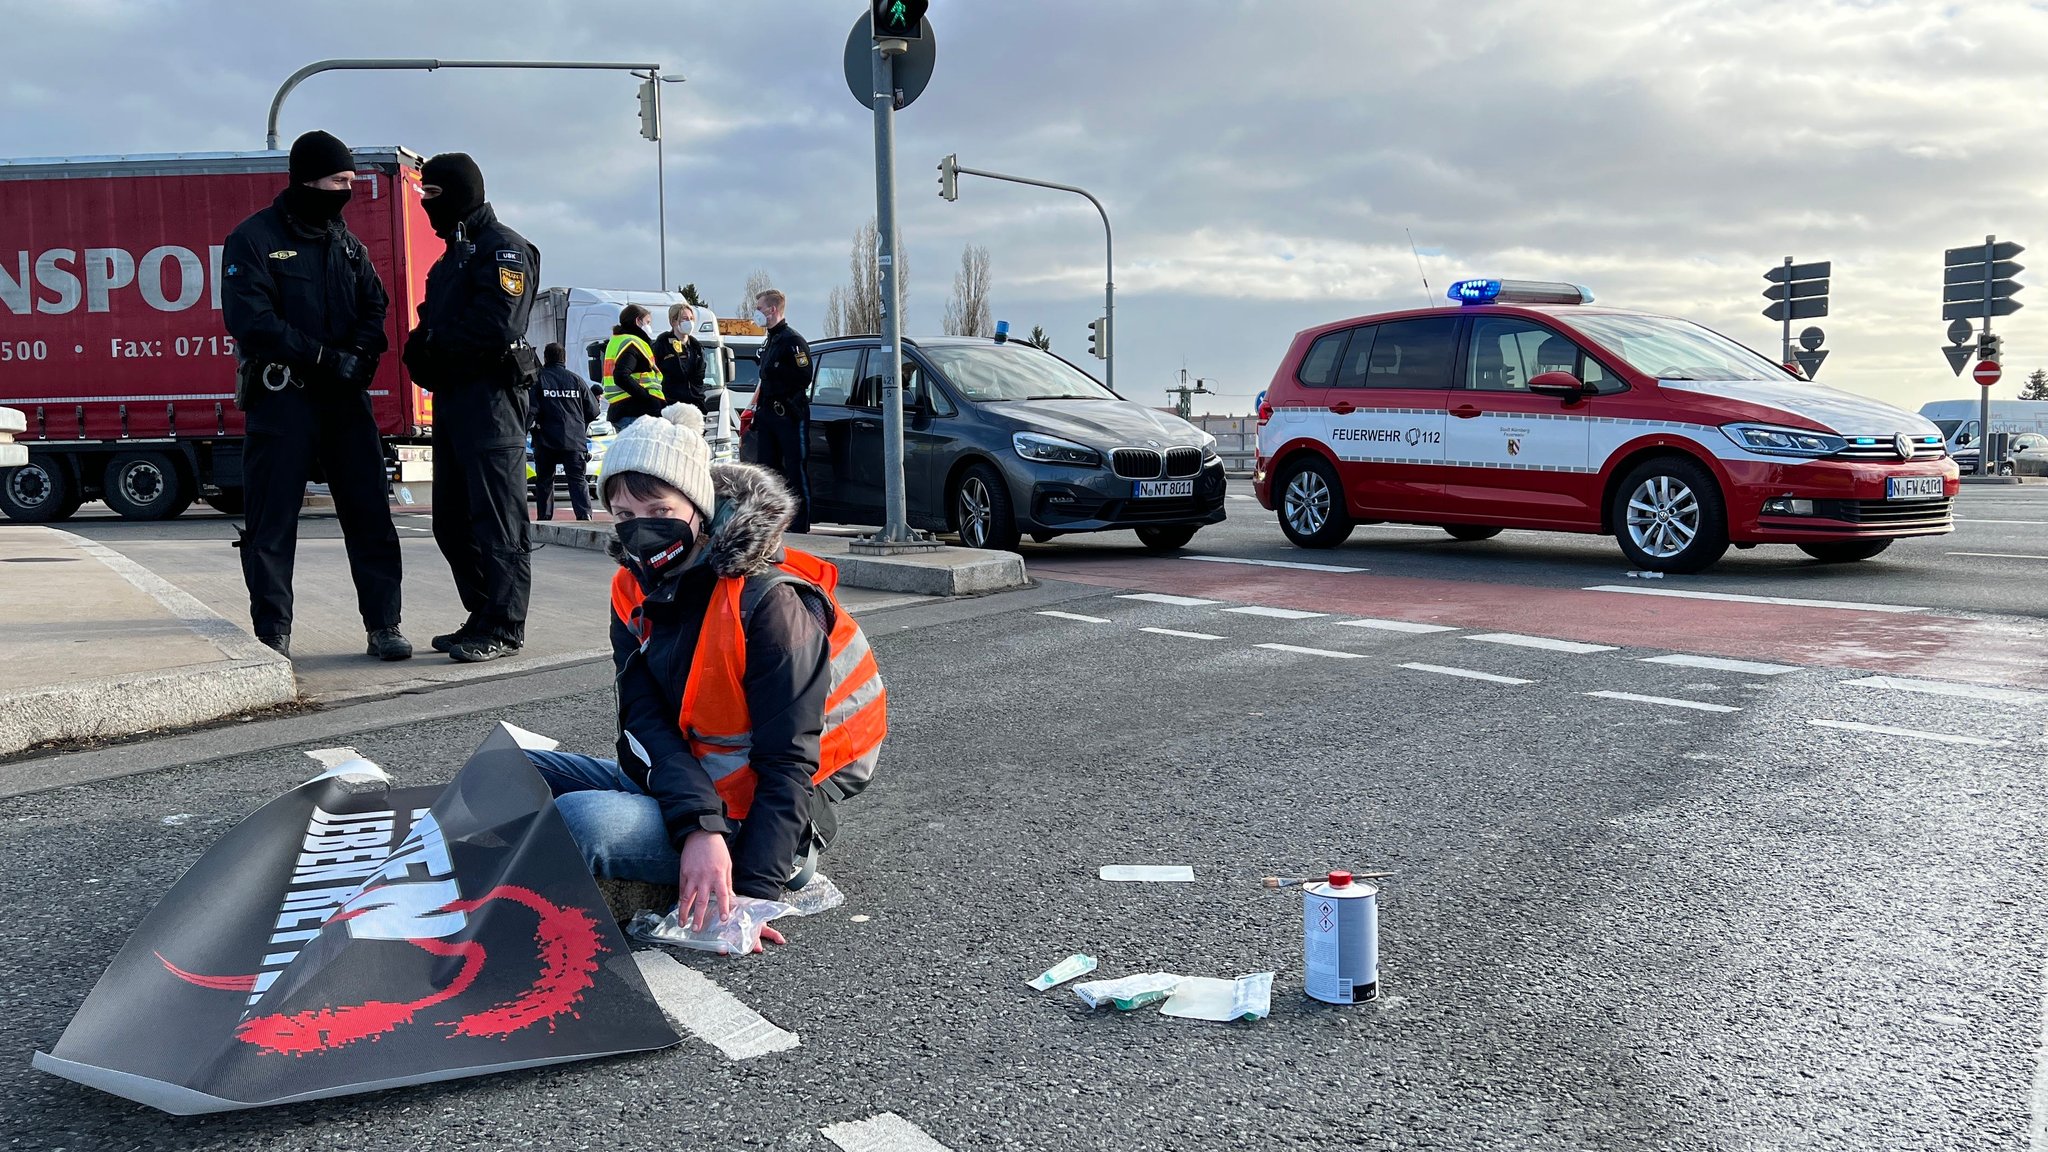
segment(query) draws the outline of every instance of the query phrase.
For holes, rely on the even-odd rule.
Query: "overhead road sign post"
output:
[[[1828,355],[1819,346],[1821,337],[1819,328],[1808,328],[1801,336],[1802,349],[1794,351],[1792,321],[1821,318],[1829,315],[1828,299],[1830,287],[1831,261],[1820,261],[1798,264],[1788,255],[1781,265],[1767,270],[1764,276],[1768,284],[1762,295],[1771,302],[1763,311],[1763,316],[1783,324],[1781,363],[1790,366],[1796,362],[1810,380]],[[1806,333],[1816,335],[1812,344],[1805,343]]]
[[[1972,378],[1983,387],[1980,402],[1978,474],[1988,476],[1992,465],[1989,448],[1990,414],[1990,389],[2001,377],[1998,340],[1991,330],[1994,317],[2015,314],[2022,306],[2014,297],[2023,287],[2015,277],[2023,269],[2014,259],[2024,251],[2023,245],[1987,234],[1983,244],[1949,249],[1943,255],[1943,320],[1952,322],[1947,330],[1952,346],[1943,352],[1958,375],[1970,357],[1968,320],[1979,320],[1977,352],[1980,358]]]

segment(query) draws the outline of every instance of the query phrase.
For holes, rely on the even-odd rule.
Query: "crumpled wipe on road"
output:
[[[824,873],[816,873],[804,888],[786,894],[785,901],[772,901],[736,895],[732,915],[697,932],[681,925],[675,905],[665,914],[641,910],[627,925],[627,934],[638,940],[724,955],[747,955],[761,950],[761,927],[784,915],[811,916],[840,906],[847,902],[843,892]]]
[[[339,764],[260,809],[233,828],[164,895],[109,966],[50,1053],[35,1053],[36,1068],[175,1114],[188,1115],[272,1105],[666,1047],[681,1042],[655,1003],[517,732],[501,724],[445,787],[393,788],[380,770],[361,759]]]
[[[1180,976],[1172,973],[1155,972],[1075,985],[1075,993],[1091,1010],[1106,1003],[1123,1012],[1165,1000],[1161,1013],[1168,1016],[1217,1021],[1252,1020],[1266,1017],[1270,1013],[1273,972],[1254,973],[1232,980]]]

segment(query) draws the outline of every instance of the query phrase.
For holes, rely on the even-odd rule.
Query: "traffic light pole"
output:
[[[876,40],[872,63],[878,234],[878,286],[881,294],[882,332],[886,360],[883,370],[883,445],[885,492],[883,529],[869,546],[886,551],[904,551],[926,546],[914,537],[908,526],[904,473],[903,405],[901,370],[903,360],[899,277],[897,271],[898,238],[894,178],[895,147],[893,126],[896,92],[893,58],[909,50],[907,42],[900,39]]]
[[[1102,219],[1105,229],[1106,263],[1104,319],[1109,344],[1105,358],[1105,384],[1114,391],[1114,360],[1116,345],[1114,331],[1113,234],[1108,216],[1100,201],[1092,194],[1079,187],[958,166],[956,172],[962,175],[970,175],[1073,193],[1084,197],[1095,207]]]
[[[1788,287],[1783,324],[1783,332],[1781,348],[1781,365],[1793,364],[1791,324],[1791,299],[1789,289],[1791,282],[1791,270],[1795,258],[1786,255],[1783,262],[1786,269],[1786,283]]]

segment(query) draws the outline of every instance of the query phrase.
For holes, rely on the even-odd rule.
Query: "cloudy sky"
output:
[[[986,245],[994,260],[994,313],[1020,332],[1042,323],[1069,358],[1085,358],[1086,324],[1101,311],[1101,224],[1079,197],[966,178],[957,204],[938,199],[934,164],[950,151],[968,165],[1090,187],[1117,226],[1118,389],[1155,404],[1183,366],[1219,391],[1213,411],[1244,411],[1299,328],[1421,301],[1462,275],[1568,279],[1590,285],[1602,302],[1687,315],[1774,354],[1779,330],[1760,315],[1763,271],[1785,256],[1835,262],[1824,381],[1908,405],[1975,394],[1941,359],[1940,252],[1995,233],[2033,246],[2022,281],[2048,276],[2043,190],[2048,181],[2048,5],[2007,0],[1106,0],[935,0],[938,70],[924,97],[897,117],[901,229],[910,259],[910,329],[934,333],[963,244]],[[688,80],[666,91],[670,281],[695,281],[722,313],[734,307],[749,270],[763,268],[793,299],[792,320],[815,337],[828,288],[845,280],[851,236],[874,211],[871,118],[845,89],[840,58],[858,0],[668,0],[657,2],[306,0],[0,0],[0,156],[257,149],[274,87],[299,65],[325,56],[649,60]],[[544,250],[544,284],[656,287],[655,148],[638,137],[633,80],[603,73],[445,72],[316,76],[284,108],[283,135],[324,127],[354,144],[472,152],[503,216]],[[2036,288],[2005,332],[2008,396],[2026,370],[2048,365],[2048,294]]]

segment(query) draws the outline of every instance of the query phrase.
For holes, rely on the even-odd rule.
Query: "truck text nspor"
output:
[[[204,263],[193,249],[175,245],[162,245],[146,251],[139,259],[123,248],[50,249],[37,254],[17,250],[10,264],[0,264],[0,300],[13,314],[71,314],[83,302],[88,313],[110,313],[115,293],[133,288],[152,309],[174,313],[194,307],[204,295],[211,309],[220,310],[221,245],[208,246]]]

